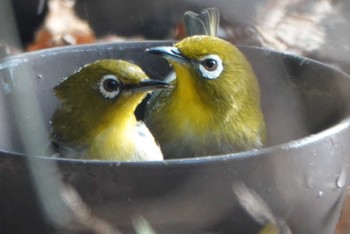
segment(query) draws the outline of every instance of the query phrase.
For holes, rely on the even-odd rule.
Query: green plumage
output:
[[[54,88],[55,95],[60,99],[61,105],[52,116],[52,141],[57,145],[62,156],[93,159],[132,161],[147,160],[158,160],[162,159],[162,155],[158,146],[155,142],[153,137],[143,123],[137,122],[134,113],[136,107],[151,89],[164,88],[168,85],[165,83],[148,79],[145,73],[137,66],[131,63],[120,60],[104,59],[85,66],[64,80]]]
[[[210,36],[191,36],[171,47],[163,47],[154,48],[151,52],[163,55],[172,64],[177,77],[173,90],[162,92],[150,105],[148,115],[145,121],[160,145],[166,158],[176,158],[224,154],[253,149],[262,147],[265,141],[265,127],[264,120],[260,105],[260,94],[257,80],[249,63],[241,52],[233,45],[219,38]],[[217,71],[203,71],[203,63],[207,57],[216,59],[217,63],[222,63],[222,72],[217,66]],[[213,77],[207,78],[206,72]]]

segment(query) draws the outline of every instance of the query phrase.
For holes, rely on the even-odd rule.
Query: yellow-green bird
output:
[[[260,103],[260,93],[257,80],[250,64],[242,53],[230,43],[217,37],[204,35],[189,36],[173,46],[169,46],[149,48],[147,52],[163,56],[172,65],[176,75],[173,89],[162,91],[149,105],[145,122],[161,146],[165,158],[177,158],[224,154],[253,149],[263,147],[265,140],[265,125]]]
[[[54,144],[58,146],[58,150],[65,157],[107,160],[130,161],[159,160],[163,159],[160,149],[146,126],[142,122],[138,122],[134,114],[135,109],[144,98],[150,90],[168,88],[169,84],[165,82],[156,80],[149,79],[140,67],[136,65],[122,60],[104,59],[87,65],[65,79],[54,88],[54,93],[61,100],[61,105],[53,115],[51,120],[52,126],[52,140]]]

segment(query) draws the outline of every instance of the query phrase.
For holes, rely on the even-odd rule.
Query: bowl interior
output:
[[[25,54],[3,60],[0,64],[0,127],[0,150],[23,154],[27,150],[32,154],[45,155],[49,143],[48,136],[50,129],[50,118],[58,103],[52,92],[52,88],[64,77],[68,76],[85,64],[104,58],[112,58],[129,60],[139,65],[153,78],[163,79],[171,70],[168,64],[161,58],[144,52],[145,48],[159,45],[172,44],[168,42],[132,42],[130,43],[102,44],[54,49]],[[350,95],[348,91],[350,87],[350,81],[346,75],[320,63],[307,59],[256,48],[241,47],[242,52],[248,57],[258,78],[261,89],[261,102],[267,126],[268,140],[268,146],[276,145],[299,139],[320,132],[337,123],[348,115]],[[137,115],[142,118],[143,104],[138,108]]]

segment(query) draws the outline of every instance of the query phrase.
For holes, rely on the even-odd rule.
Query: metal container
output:
[[[0,66],[0,233],[40,233],[51,232],[55,228],[44,216],[45,207],[40,203],[28,165],[28,151],[32,160],[49,164],[57,163],[63,180],[75,188],[94,214],[128,233],[131,229],[132,219],[137,216],[143,216],[158,233],[254,233],[262,228],[254,217],[245,210],[233,188],[239,183],[243,184],[265,202],[275,217],[285,221],[293,233],[332,233],[338,220],[346,189],[349,184],[350,120],[349,116],[350,98],[350,76],[327,65],[308,59],[257,48],[239,47],[253,65],[261,87],[262,103],[268,131],[268,145],[265,149],[226,155],[157,162],[135,163],[58,159],[46,156],[43,150],[48,144],[47,135],[50,129],[49,120],[58,103],[51,89],[63,78],[87,63],[104,58],[114,58],[130,60],[141,66],[153,78],[163,78],[171,69],[162,58],[143,52],[148,47],[171,44],[171,42],[132,42],[66,47],[19,55],[2,60]],[[57,173],[43,168],[39,172],[48,176]],[[142,116],[142,106],[138,111],[138,116]]]

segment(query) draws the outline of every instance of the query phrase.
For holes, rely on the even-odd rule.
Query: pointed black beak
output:
[[[164,57],[165,59],[170,60],[181,63],[188,63],[188,61],[182,54],[178,48],[170,46],[162,46],[160,47],[154,47],[146,49],[146,52]]]
[[[170,88],[173,86],[168,83],[164,81],[157,80],[151,79],[148,79],[141,81],[137,84],[127,85],[124,87],[128,90],[139,91],[146,91],[158,89],[163,89]]]

